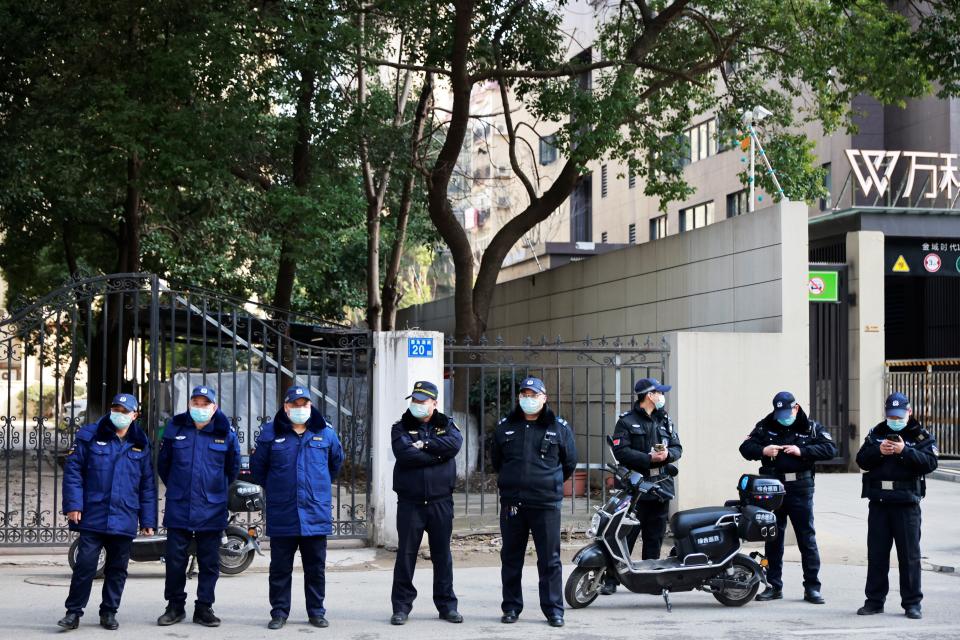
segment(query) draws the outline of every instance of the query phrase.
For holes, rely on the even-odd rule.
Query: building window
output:
[[[717,119],[713,118],[705,122],[700,123],[689,128],[684,131],[683,135],[685,139],[688,153],[685,158],[685,163],[694,162],[718,154],[717,135]]]
[[[601,198],[606,198],[608,194],[608,165],[604,164],[601,168]]]
[[[656,240],[667,236],[667,217],[665,214],[660,216],[650,219],[649,223],[650,227],[650,240]]]
[[[628,241],[631,245],[636,243],[636,225],[632,223],[628,227]]]
[[[541,165],[547,165],[551,164],[557,160],[557,149],[555,143],[555,135],[540,137],[539,144],[539,160]]]
[[[581,177],[571,195],[571,215],[570,219],[571,229],[571,242],[592,242],[592,173]]]
[[[636,184],[636,175],[632,168],[628,166],[628,187],[631,189],[635,188]]]
[[[686,208],[680,210],[679,215],[679,223],[680,231],[683,232],[706,226],[714,221],[714,203],[712,201]]]
[[[726,217],[731,218],[748,212],[748,190],[745,189],[726,195]]]
[[[832,198],[832,168],[831,163],[826,163],[821,166],[825,171],[823,179],[823,185],[827,192],[826,196],[820,199],[819,207],[820,211],[825,211],[833,207]]]
[[[601,243],[607,243],[608,241],[608,232],[605,231],[601,233]]]

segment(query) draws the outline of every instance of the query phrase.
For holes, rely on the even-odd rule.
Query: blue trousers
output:
[[[539,596],[541,610],[546,617],[563,617],[562,584],[562,568],[560,556],[560,508],[512,507],[501,504],[500,525],[502,535],[501,572],[503,597],[502,610],[520,612],[523,608],[522,588],[521,579],[527,543],[531,534],[535,545],[539,578]]]
[[[300,550],[304,573],[304,585],[308,617],[324,617],[326,612],[323,605],[325,596],[325,566],[327,543],[327,536],[274,536],[270,538],[271,556],[269,571],[269,598],[271,606],[271,617],[288,618],[291,606],[292,574],[295,552]]]
[[[782,575],[784,546],[784,537],[788,518],[793,527],[797,539],[803,572],[803,585],[805,590],[820,590],[821,586],[818,576],[820,565],[820,559],[815,537],[813,506],[813,489],[787,490],[782,507],[774,511],[777,521],[778,534],[776,538],[765,542],[765,554],[768,560],[767,577],[769,584],[776,589],[783,589]]]
[[[868,567],[865,591],[867,603],[877,608],[882,607],[889,589],[888,577],[891,548],[895,542],[898,557],[901,604],[904,609],[919,605],[923,596],[921,589],[921,556],[920,545],[921,511],[919,504],[907,503],[885,503],[870,500],[869,507],[867,540],[868,548]]]
[[[166,576],[164,596],[170,605],[182,611],[185,606],[187,595],[185,590],[186,582],[186,573],[189,561],[191,543],[196,540],[196,553],[199,570],[197,589],[196,606],[211,607],[215,600],[215,589],[219,576],[219,552],[222,536],[222,531],[198,531],[194,532],[182,529],[168,528],[165,559]]]
[[[81,531],[79,538],[78,552],[65,607],[68,613],[75,613],[82,616],[83,610],[88,602],[101,550],[106,550],[106,560],[100,614],[117,613],[126,579],[132,538],[125,536],[112,535]]]
[[[442,614],[457,610],[458,601],[453,589],[453,565],[450,547],[453,519],[453,498],[425,504],[399,501],[397,514],[398,546],[397,556],[394,569],[391,599],[394,613],[410,613],[417,591],[412,582],[420,546],[424,532],[428,533],[431,559],[433,566],[433,601],[438,611]]]

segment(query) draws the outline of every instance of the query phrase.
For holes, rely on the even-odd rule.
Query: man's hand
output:
[[[782,449],[784,453],[790,455],[798,457],[801,456],[801,451],[798,446],[794,445],[788,445]]]
[[[71,511],[67,513],[67,518],[69,522],[75,525],[80,523],[81,519],[81,511]]]
[[[141,532],[144,536],[153,536],[154,534],[154,529],[152,528],[143,528],[142,527]]]
[[[762,450],[762,454],[766,457],[770,457],[774,458],[778,455],[781,450],[781,446],[771,444],[767,446]]]
[[[668,456],[668,451],[654,451],[650,453],[650,458],[651,462],[662,462],[666,460]]]
[[[415,448],[420,449],[422,450],[424,446],[424,442],[421,440],[419,440],[412,443],[412,444]]]
[[[880,450],[882,455],[898,455],[902,452],[905,445],[902,440],[897,442],[887,440],[883,440],[880,445]]]

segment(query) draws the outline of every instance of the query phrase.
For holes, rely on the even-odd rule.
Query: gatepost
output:
[[[417,380],[430,380],[439,387],[438,410],[443,411],[443,346],[443,333],[426,331],[403,331],[399,332],[373,332],[375,355],[373,371],[371,434],[370,442],[372,462],[370,528],[373,543],[378,546],[395,547],[398,542],[396,524],[397,508],[395,495],[392,490],[392,476],[395,459],[391,446],[391,428],[406,409],[408,402],[405,398]]]

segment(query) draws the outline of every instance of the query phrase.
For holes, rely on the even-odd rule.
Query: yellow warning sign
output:
[[[896,261],[892,269],[894,272],[898,272],[905,273],[911,271],[903,255],[901,254]]]

